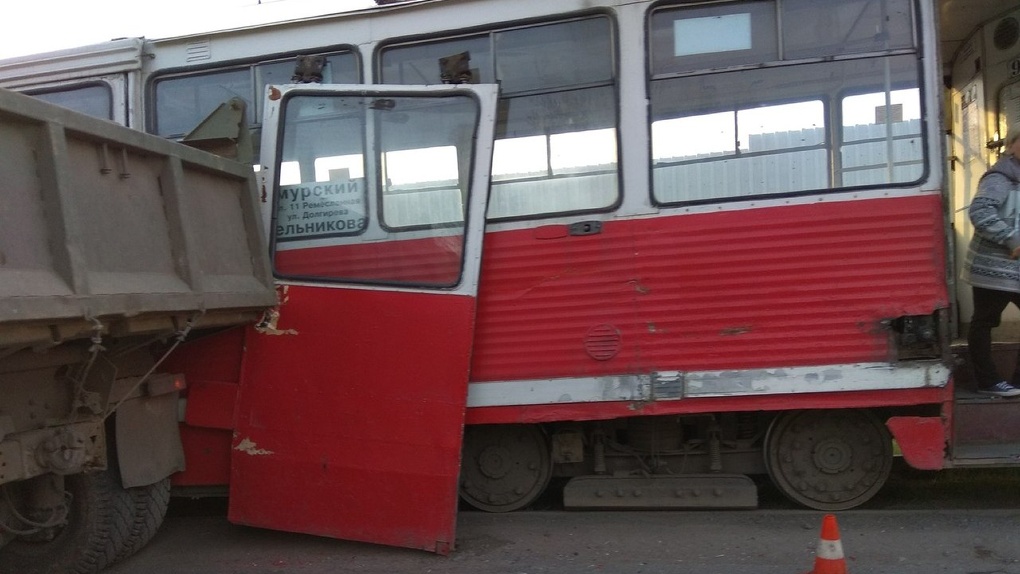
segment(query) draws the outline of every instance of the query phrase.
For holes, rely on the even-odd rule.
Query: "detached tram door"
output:
[[[269,87],[261,155],[265,165],[266,215],[280,300],[279,313],[248,333],[232,448],[229,520],[241,524],[448,553],[454,545],[459,469],[497,93],[496,86],[368,87],[369,86],[301,86]]]

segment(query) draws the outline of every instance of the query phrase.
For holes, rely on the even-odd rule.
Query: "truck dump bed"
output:
[[[198,327],[247,322],[276,301],[264,243],[251,166],[0,89],[0,348],[26,344],[53,343],[89,335],[96,329],[115,335],[162,331],[194,318]]]

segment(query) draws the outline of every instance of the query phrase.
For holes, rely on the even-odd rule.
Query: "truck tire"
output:
[[[134,515],[133,499],[108,470],[65,476],[65,489],[71,496],[68,522],[51,541],[39,542],[15,540],[0,549],[0,574],[94,574],[111,564],[125,547]]]
[[[166,478],[152,485],[130,488],[126,489],[132,500],[133,510],[131,526],[124,546],[114,560],[119,561],[132,555],[145,546],[153,537],[161,525],[166,515],[170,496],[170,478]]]

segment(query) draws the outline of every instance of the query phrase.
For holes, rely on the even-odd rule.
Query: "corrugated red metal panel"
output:
[[[889,357],[888,336],[880,321],[908,314],[926,314],[948,306],[941,202],[938,196],[927,194],[909,197],[833,202],[605,222],[601,235],[536,238],[532,229],[488,234],[486,238],[472,379],[476,381],[585,376],[668,370],[710,370],[883,361]],[[584,334],[600,323],[617,327],[622,335],[622,350],[609,360],[594,360],[584,350]]]
[[[473,380],[517,379],[545,375],[591,376],[608,372],[634,372],[640,365],[633,342],[633,334],[622,331],[623,350],[608,361],[595,361],[584,351],[584,336],[592,326],[604,324],[631,330],[636,320],[638,298],[642,287],[637,280],[635,248],[628,225],[604,225],[601,234],[581,236],[551,236],[540,229],[487,234],[483,258],[472,375]]]

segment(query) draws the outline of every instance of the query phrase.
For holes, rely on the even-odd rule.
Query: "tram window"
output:
[[[857,94],[843,98],[841,106],[843,143],[840,147],[841,155],[841,166],[842,186],[855,186],[914,181],[922,175],[924,166],[923,144],[921,136],[920,94],[918,88]]]
[[[582,131],[574,131],[550,136],[550,166],[553,174],[568,173],[572,170],[582,169],[586,170],[593,166],[606,166],[607,171],[617,163],[616,146],[616,137],[614,129],[594,129]]]
[[[765,2],[739,3],[683,9],[667,8],[655,11],[651,19],[652,66],[657,73],[682,72],[736,65],[911,48],[915,46],[911,0],[774,0]],[[778,8],[780,21],[775,18]]]
[[[585,168],[593,164],[610,166],[616,163],[615,130],[603,129],[570,132],[548,136],[534,136],[515,138],[507,138],[495,141],[499,152],[493,154],[499,161],[493,165],[492,176],[494,181],[503,181],[529,177],[542,177],[568,173],[572,170]]]
[[[493,156],[493,174],[488,215],[490,219],[517,218],[609,209],[619,200],[617,111],[612,24],[609,19],[601,16],[522,27],[494,30],[489,33],[383,47],[380,57],[381,78],[384,83],[439,82],[438,58],[467,51],[478,82],[498,82],[501,86],[500,113]]]
[[[820,2],[816,0],[784,0],[780,3],[783,26],[783,45],[784,59],[806,58],[878,51],[913,47],[914,43],[912,16],[910,0],[832,0]]]
[[[91,84],[87,85],[70,86],[52,90],[29,92],[29,94],[41,100],[68,108],[77,112],[103,119],[113,120],[113,106],[111,88],[106,84]]]
[[[892,35],[880,45],[897,47],[898,52],[885,52],[865,42],[861,33],[850,23],[839,43],[810,44],[805,38],[795,41],[798,31],[789,32],[787,22],[771,31],[779,49],[770,57],[762,27],[752,22],[752,51],[735,50],[729,42],[719,44],[720,61],[709,61],[714,54],[691,54],[675,49],[676,39],[665,36],[683,28],[662,23],[719,16],[730,17],[745,4],[659,9],[651,15],[650,30],[656,36],[651,43],[651,113],[653,189],[654,202],[667,204],[718,201],[814,192],[833,188],[911,183],[923,176],[926,157],[921,137],[919,71],[916,54],[902,54],[904,46],[913,46],[912,28],[901,21],[911,17],[909,5],[895,0],[878,1],[850,0],[865,21],[873,14],[891,13],[887,31]],[[842,1],[780,0],[764,3],[783,14],[803,17],[817,5],[835,9]],[[812,49],[815,56],[843,55],[837,60],[788,65],[782,57],[807,57]],[[862,108],[871,114],[865,123],[850,113]],[[738,62],[736,70],[714,65],[728,60]],[[876,105],[891,114],[877,122]],[[750,54],[767,57],[756,62],[740,59]],[[847,50],[847,54],[830,54],[834,46]],[[885,109],[886,90],[894,105]],[[901,122],[894,113],[906,113]],[[768,65],[748,67],[751,62]],[[830,121],[843,116],[843,123]],[[832,17],[844,23],[843,15]]]
[[[527,136],[514,138],[504,138],[496,141],[492,167],[492,181],[509,180],[527,177],[544,177],[549,175],[549,138],[545,136]]]
[[[824,135],[821,128],[824,124],[824,106],[820,100],[787,104],[763,105],[753,108],[691,116],[657,122],[653,126],[653,146],[657,162],[668,158],[689,158],[744,154],[792,148],[817,146],[824,144]]]
[[[486,36],[470,36],[406,46],[396,46],[383,49],[380,63],[381,67],[380,71],[382,83],[393,84],[442,84],[438,60],[465,51],[470,54],[470,66],[476,75],[472,79],[472,83],[495,83],[495,78],[491,63],[491,39]]]
[[[165,137],[178,138],[186,134],[222,103],[235,96],[243,99],[247,105],[248,123],[256,129],[261,123],[262,100],[267,83],[289,83],[294,72],[295,62],[293,58],[289,59],[246,66],[158,78],[154,84],[155,110],[154,133]],[[357,83],[359,79],[357,59],[352,53],[341,53],[327,56],[323,74],[325,83]]]
[[[509,94],[538,90],[611,82],[613,77],[611,34],[607,20],[599,18],[502,31],[494,34],[496,69],[502,92]]]
[[[258,106],[258,122],[261,123],[263,101],[267,85],[291,83],[295,70],[295,61],[292,57],[282,61],[260,64],[255,67],[257,89],[254,93],[254,100]],[[340,84],[356,84],[360,82],[356,57],[349,53],[331,55],[326,57],[323,69],[323,83]]]
[[[653,123],[652,144],[656,199],[665,203],[688,200],[716,199],[763,193],[779,193],[824,187],[828,181],[824,143],[825,110],[821,100],[760,106],[751,108],[682,117]]]
[[[777,50],[775,5],[771,2],[752,2],[681,10],[669,9],[655,11],[652,16],[650,33],[653,67],[657,73],[678,72],[768,61],[777,59]]]
[[[747,12],[733,14],[679,19],[674,21],[674,48],[673,55],[677,57],[735,51],[750,50],[753,46],[752,37],[751,14]]]
[[[652,123],[652,144],[654,160],[658,163],[673,158],[696,158],[702,155],[709,156],[716,155],[735,155],[737,138],[734,111],[701,114],[662,120]]]
[[[437,225],[464,222],[464,206],[460,187],[457,148],[453,146],[437,146],[424,148],[391,151],[384,154],[383,159],[384,176],[382,216],[386,228],[402,228],[426,225]]]
[[[223,103],[234,97],[242,98],[250,105],[251,99],[251,81],[250,72],[247,68],[170,78],[158,81],[155,86],[156,106],[155,124],[156,134],[166,137],[181,137],[199,124],[201,120]],[[252,110],[249,105],[249,123]]]

